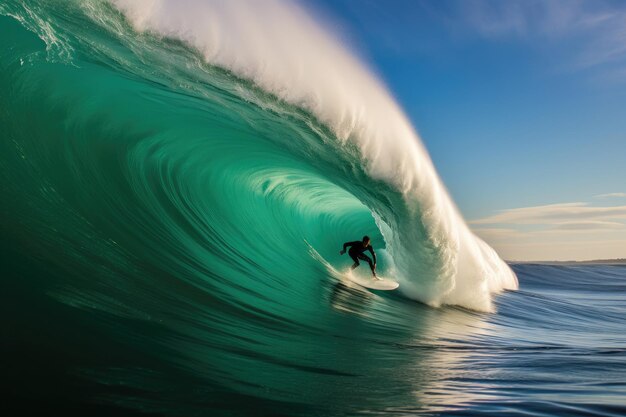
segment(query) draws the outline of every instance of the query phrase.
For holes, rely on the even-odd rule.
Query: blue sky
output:
[[[577,259],[626,257],[626,170],[626,2],[594,0],[588,1],[566,0],[537,1],[443,0],[306,0],[308,6],[379,74],[413,121],[451,195],[474,230],[508,259]],[[530,218],[520,218],[519,208],[532,208],[521,212]],[[613,206],[613,211],[594,210]]]

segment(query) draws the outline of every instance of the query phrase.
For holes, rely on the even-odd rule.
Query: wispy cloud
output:
[[[622,77],[626,81],[626,2],[607,0],[414,0],[365,1],[333,0],[342,5],[359,27],[389,51],[395,54],[413,54],[416,50],[423,51],[436,50],[451,39],[462,42],[478,37],[497,42],[503,41],[518,40],[545,51],[547,59],[553,59],[553,64],[557,69],[565,71],[578,70],[603,66],[601,73],[605,79]],[[315,0],[302,0],[306,3],[315,3]]]
[[[626,198],[626,193],[620,192],[615,192],[617,193],[612,193],[602,194],[594,196],[594,198]]]
[[[552,52],[558,51],[558,60],[566,59],[571,70],[605,66],[606,74],[626,74],[626,3],[601,0],[513,0],[509,1],[489,0],[465,0],[451,2],[446,21],[457,30],[459,23],[468,31],[493,40],[518,38],[540,47],[549,47]]]
[[[483,227],[474,229],[475,233],[484,240],[491,243],[495,242],[506,241],[510,241],[513,239],[517,239],[522,238],[525,236],[518,231],[514,229],[508,228],[485,228]]]
[[[581,34],[589,34],[589,31],[597,29],[604,33],[614,32],[613,26],[618,26],[619,18],[626,14],[626,9],[602,0],[512,0],[508,1],[494,0],[463,0],[454,2],[461,17],[465,21],[467,26],[484,36],[492,38],[510,36],[535,37],[539,36],[560,37]]]
[[[478,219],[469,222],[475,233],[490,244],[504,256],[509,259],[584,259],[622,257],[626,256],[626,247],[623,243],[626,236],[626,205],[616,206],[598,206],[583,202],[573,202],[503,210],[493,215]]]
[[[618,222],[600,221],[580,221],[578,222],[568,222],[558,223],[553,226],[551,230],[574,231],[597,230],[609,230],[622,229],[626,230],[626,225]]]
[[[604,207],[591,206],[583,202],[569,203],[548,205],[511,209],[502,211],[494,215],[471,221],[470,224],[479,225],[483,224],[487,225],[502,224],[529,225],[563,224],[570,222],[581,222],[617,220],[626,220],[626,206]]]

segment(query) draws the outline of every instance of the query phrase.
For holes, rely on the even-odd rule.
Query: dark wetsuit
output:
[[[364,247],[362,241],[344,242],[343,249],[345,252],[346,247],[350,247],[348,254],[354,261],[353,269],[360,265],[359,259],[366,261],[369,265],[371,270],[375,274],[376,255],[371,245]],[[362,253],[367,250],[370,252],[373,258],[373,261],[366,255]]]

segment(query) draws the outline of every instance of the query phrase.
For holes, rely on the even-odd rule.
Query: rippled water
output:
[[[153,307],[150,316],[137,317],[130,306],[121,306],[116,314],[104,313],[95,308],[63,304],[48,296],[51,281],[67,279],[67,270],[34,265],[32,260],[10,250],[2,254],[9,267],[2,298],[4,339],[5,376],[11,381],[6,404],[19,416],[40,408],[77,415],[233,415],[399,415],[410,414],[439,415],[607,415],[620,416],[626,412],[625,266],[576,266],[513,265],[522,285],[519,291],[506,293],[497,298],[498,313],[478,313],[452,308],[433,309],[390,293],[374,293],[347,285],[322,272],[297,313],[283,316],[221,300],[183,285],[136,298],[139,305]],[[155,282],[168,283],[167,274],[154,274]]]

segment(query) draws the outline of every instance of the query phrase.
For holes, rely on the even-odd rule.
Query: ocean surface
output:
[[[385,87],[361,61],[303,7],[284,1],[5,0],[0,5],[0,233],[2,237],[0,289],[0,370],[3,380],[1,415],[232,416],[467,415],[581,416],[626,414],[626,267],[508,264],[469,230],[443,185],[415,130]],[[366,234],[370,235],[378,256],[378,274],[401,283],[398,291],[370,292],[345,278],[351,260],[338,254],[342,244]]]

